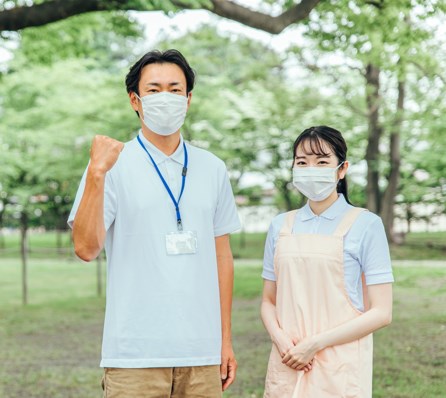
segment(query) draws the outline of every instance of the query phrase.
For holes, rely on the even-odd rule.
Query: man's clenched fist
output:
[[[97,172],[105,173],[111,169],[116,162],[120,154],[124,147],[124,143],[103,135],[96,135],[93,140],[90,152],[90,160],[91,158],[90,167],[91,169]]]

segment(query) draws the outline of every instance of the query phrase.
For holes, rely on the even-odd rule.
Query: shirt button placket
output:
[[[320,222],[320,217],[318,216],[316,216],[315,220],[313,233],[316,234],[320,233],[319,232]]]

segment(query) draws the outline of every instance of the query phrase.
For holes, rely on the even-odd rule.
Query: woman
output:
[[[392,316],[392,286],[393,278],[387,240],[381,219],[373,213],[350,205],[345,177],[349,165],[346,144],[340,132],[327,126],[317,126],[303,131],[295,141],[293,149],[293,185],[308,198],[307,204],[299,210],[277,216],[271,223],[265,247],[263,276],[264,286],[261,313],[264,324],[273,342],[265,385],[265,398],[372,398],[372,332],[389,324]]]

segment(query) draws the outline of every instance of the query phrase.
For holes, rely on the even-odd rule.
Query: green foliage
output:
[[[379,124],[383,132],[377,166],[381,176],[380,185],[382,192],[386,188],[389,169],[389,137],[396,127],[397,119],[402,116],[401,140],[402,144],[401,182],[397,199],[406,215],[398,214],[402,219],[409,216],[414,219],[418,216],[410,210],[413,204],[436,203],[436,213],[443,211],[445,199],[442,180],[437,170],[444,168],[444,160],[441,154],[446,148],[446,143],[439,132],[444,124],[445,106],[444,97],[445,79],[441,76],[445,71],[444,50],[444,39],[436,34],[436,27],[445,22],[446,16],[438,1],[418,1],[400,0],[389,2],[353,2],[345,0],[323,2],[312,12],[304,30],[304,35],[310,40],[309,44],[291,49],[291,55],[321,78],[328,78],[334,92],[333,99],[339,101],[334,107],[339,110],[347,108],[344,114],[345,136],[350,149],[349,156],[353,166],[362,160],[365,155],[368,130],[367,119],[369,110],[366,103],[366,95],[369,89],[364,78],[367,65],[372,64],[380,68]],[[361,188],[366,182],[357,180],[353,174],[349,181],[358,182],[359,186],[351,185],[353,203],[358,204],[365,203],[364,192]],[[402,115],[396,111],[398,81],[405,81],[405,109]],[[419,176],[421,172],[429,177],[420,181]],[[432,154],[433,145],[440,149]]]
[[[198,74],[191,107],[183,131],[187,139],[212,151],[225,160],[230,171],[236,194],[244,194],[237,184],[246,172],[260,173],[278,188],[277,204],[283,209],[295,208],[302,200],[289,185],[292,155],[292,144],[299,133],[311,125],[330,124],[347,131],[353,130],[359,120],[342,103],[342,98],[333,96],[331,91],[321,89],[329,80],[318,75],[316,79],[309,73],[297,79],[289,75],[285,66],[287,61],[286,56],[280,55],[270,47],[234,34],[221,36],[212,27],[204,26],[198,30],[188,33],[185,37],[160,43],[161,48],[178,48],[184,53]]]
[[[49,65],[60,60],[79,58],[80,59],[88,59],[102,63],[104,68],[116,67],[117,62],[127,59],[129,53],[128,48],[132,40],[141,36],[141,28],[123,12],[96,12],[76,16],[40,27],[24,29],[21,33],[20,50],[10,68],[16,69],[35,64],[44,64]]]
[[[128,104],[122,67],[131,53],[130,47],[138,36],[139,28],[128,20],[124,14],[96,13],[83,15],[38,28],[26,29],[22,34],[20,45],[4,77],[1,97],[2,133],[0,137],[0,146],[6,153],[0,159],[0,179],[3,208],[9,218],[0,220],[16,226],[15,220],[25,213],[30,225],[43,225],[64,229],[78,183],[87,163],[90,141],[95,134],[106,134],[125,141],[138,126],[138,121]]]
[[[229,169],[235,193],[249,196],[252,203],[257,203],[261,194],[255,189],[246,189],[239,185],[245,175],[256,172],[275,185],[277,192],[275,203],[283,210],[301,205],[302,199],[290,184],[291,149],[293,141],[302,130],[312,125],[328,124],[342,131],[349,146],[349,159],[353,165],[362,163],[367,144],[366,91],[362,73],[367,62],[377,62],[383,67],[381,117],[386,133],[390,131],[395,120],[395,84],[402,71],[407,75],[409,112],[404,115],[403,180],[398,201],[409,203],[425,202],[427,193],[437,202],[444,201],[444,192],[439,184],[445,164],[440,151],[430,154],[430,146],[445,147],[443,129],[445,109],[444,81],[435,76],[445,65],[444,54],[436,50],[439,45],[429,18],[439,18],[439,4],[435,1],[412,4],[404,0],[386,3],[380,8],[365,2],[356,3],[344,0],[322,2],[311,14],[304,31],[309,44],[280,55],[273,48],[235,34],[221,34],[210,26],[202,26],[180,38],[159,43],[160,49],[175,47],[183,52],[197,72],[198,77],[186,123],[182,129],[183,135],[194,144],[207,148],[225,160]],[[20,37],[20,46],[2,78],[3,87],[0,110],[4,135],[0,136],[0,147],[8,152],[0,162],[1,194],[10,214],[15,213],[18,198],[28,194],[20,203],[27,203],[31,213],[44,211],[45,217],[34,217],[36,221],[50,226],[67,215],[79,177],[87,162],[89,142],[94,134],[102,133],[127,141],[140,123],[128,106],[122,82],[130,59],[135,59],[134,50],[142,31],[129,14],[122,12],[101,12],[81,15],[41,27],[22,30]],[[350,194],[353,204],[365,205],[364,181],[352,167],[349,178]],[[166,13],[174,12],[170,2],[135,0],[133,6],[149,10],[162,6]],[[287,65],[297,62],[309,66],[309,70],[290,75]],[[266,2],[262,5],[285,9],[291,7],[296,1]],[[388,167],[385,140],[380,171],[385,177]],[[184,1],[188,6],[199,7],[207,4],[200,1]],[[418,169],[430,176],[421,182],[416,179]],[[43,194],[46,202],[28,203],[31,199]],[[424,141],[423,147],[413,144]]]
[[[72,202],[74,193],[81,175],[88,161],[88,148],[94,134],[106,134],[121,139],[127,138],[132,130],[129,126],[137,127],[137,120],[129,108],[122,79],[117,75],[111,75],[99,65],[91,61],[70,60],[59,62],[51,66],[37,66],[10,74],[5,84],[7,94],[4,98],[4,105],[2,123],[6,133],[0,139],[4,148],[8,148],[7,153],[0,160],[0,168],[7,165],[9,169],[6,185],[17,199],[21,206],[29,206],[30,210],[40,209],[39,214],[46,209],[63,206],[61,217],[66,217]]]

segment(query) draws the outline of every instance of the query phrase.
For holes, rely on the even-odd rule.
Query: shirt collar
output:
[[[173,154],[169,156],[165,154],[149,141],[145,137],[142,132],[142,130],[139,130],[139,137],[157,165],[158,165],[169,159],[171,159],[180,164],[183,165],[184,161],[184,150],[183,143],[184,141],[182,136],[180,133],[180,142],[177,148]],[[145,156],[148,157],[146,153]]]
[[[343,213],[348,206],[348,204],[343,194],[339,194],[337,200],[327,209],[319,216],[329,220],[333,220],[335,218],[339,215]],[[308,200],[304,207],[300,210],[301,215],[300,217],[302,221],[307,221],[313,218],[317,217],[311,209],[310,205]]]

